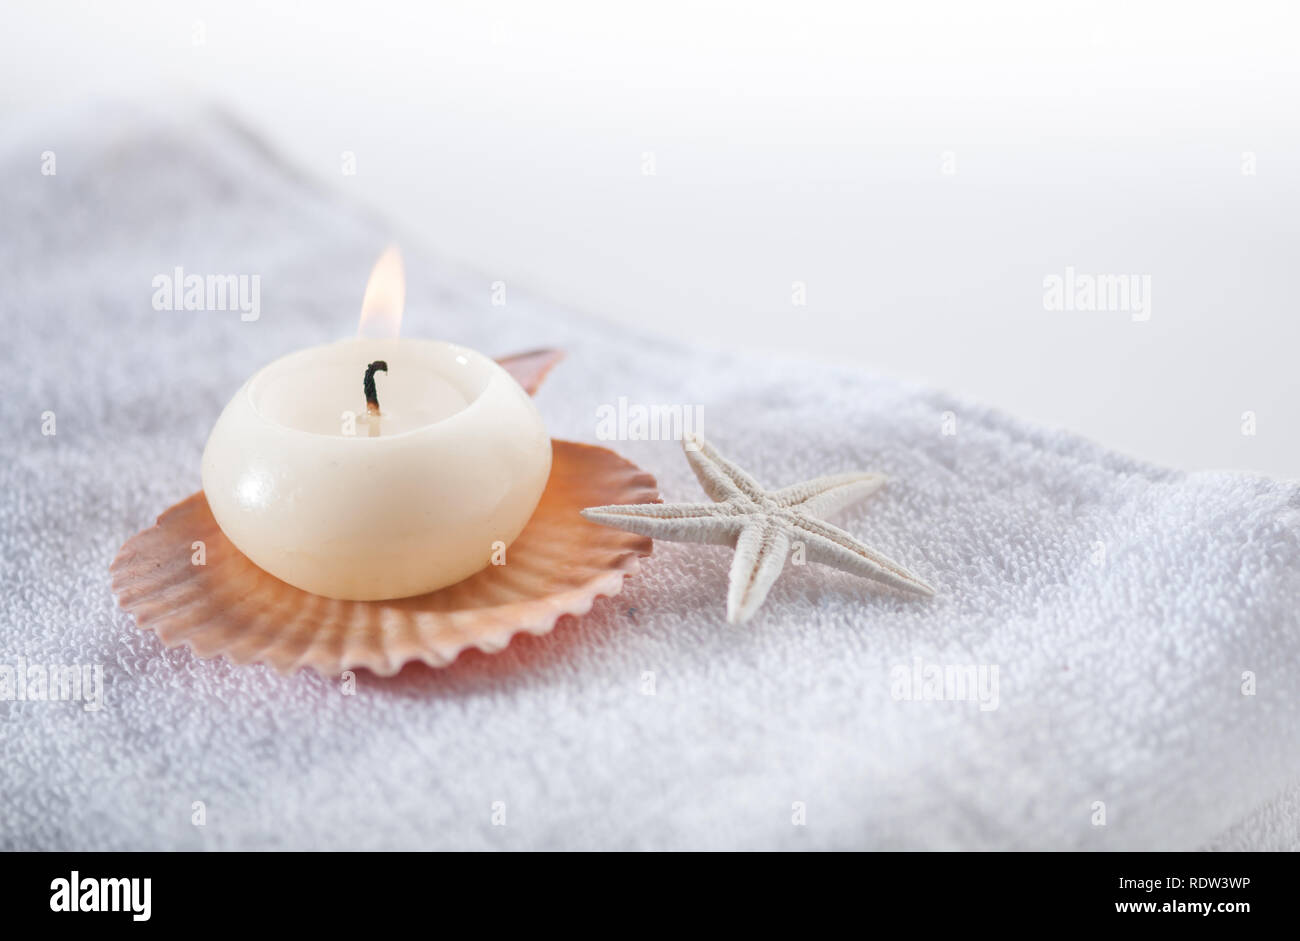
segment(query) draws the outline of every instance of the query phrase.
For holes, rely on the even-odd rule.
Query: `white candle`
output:
[[[202,458],[203,487],[214,517],[230,541],[259,567],[303,590],[333,598],[373,600],[422,594],[458,582],[488,565],[497,549],[509,546],[527,524],[545,488],[551,465],[551,441],[532,399],[497,362],[470,349],[439,341],[366,337],[308,349],[280,358],[257,373],[236,394],[216,422]],[[367,413],[362,379],[374,361],[387,363],[374,377],[380,411],[377,418]]]

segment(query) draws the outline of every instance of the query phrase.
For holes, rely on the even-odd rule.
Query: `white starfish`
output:
[[[886,482],[883,474],[849,473],[826,476],[768,492],[743,470],[720,455],[701,435],[692,435],[683,440],[687,459],[713,503],[614,505],[583,509],[581,514],[589,520],[656,539],[733,546],[735,553],[730,571],[727,604],[727,621],[738,624],[749,620],[762,603],[781,572],[791,547],[802,542],[806,558],[877,582],[924,595],[935,594],[931,586],[890,559],[863,544],[848,533],[817,518],[856,502],[879,489]]]

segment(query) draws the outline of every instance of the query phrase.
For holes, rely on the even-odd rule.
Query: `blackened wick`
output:
[[[363,388],[369,415],[378,415],[380,411],[374,377],[376,371],[387,372],[388,368],[385,360],[371,362],[366,369],[363,384]]]

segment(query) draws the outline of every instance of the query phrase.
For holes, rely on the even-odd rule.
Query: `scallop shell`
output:
[[[294,588],[257,567],[233,546],[219,528],[201,491],[165,511],[154,526],[128,539],[111,565],[112,588],[120,606],[135,617],[140,628],[154,630],[167,648],[187,644],[200,659],[224,656],[236,663],[266,663],[285,674],[307,666],[329,676],[360,666],[387,677],[412,660],[444,667],[470,646],[490,653],[503,649],[517,633],[546,634],[563,614],[580,615],[589,611],[597,597],[616,595],[652,549],[651,539],[585,521],[577,511],[597,504],[658,502],[656,479],[608,449],[554,439],[552,471],[538,508],[520,536],[508,547],[505,565],[492,565],[456,585],[413,598],[364,602],[329,599]],[[560,356],[550,350],[500,360],[531,393]],[[192,564],[194,542],[205,543],[206,565]]]
[[[498,363],[509,372],[530,395],[534,394],[544,379],[565,354],[560,350],[542,349],[513,355],[499,359]]]

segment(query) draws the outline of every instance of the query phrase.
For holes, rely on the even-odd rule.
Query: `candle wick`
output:
[[[363,389],[367,405],[368,415],[375,416],[380,415],[380,410],[375,383],[374,375],[376,371],[388,372],[387,362],[381,360],[370,363],[365,372],[363,384]]]

